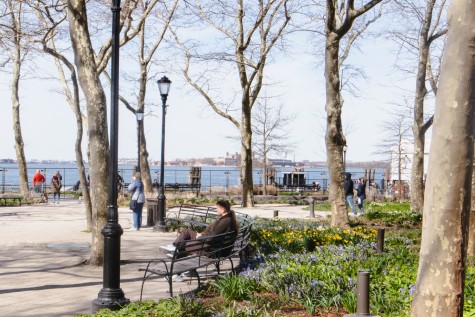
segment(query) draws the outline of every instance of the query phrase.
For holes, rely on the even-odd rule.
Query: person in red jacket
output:
[[[38,169],[33,177],[33,181],[34,191],[38,193],[39,193],[43,190],[42,189],[43,184],[46,180],[43,174],[41,174],[40,169],[39,171]]]

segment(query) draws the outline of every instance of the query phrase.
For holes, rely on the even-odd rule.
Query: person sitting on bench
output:
[[[216,208],[219,218],[214,221],[207,226],[205,230],[201,234],[195,231],[190,229],[186,229],[182,231],[173,244],[175,247],[179,242],[196,239],[202,237],[218,235],[226,232],[233,231],[237,234],[239,230],[239,225],[236,218],[235,212],[231,208],[231,204],[226,200],[219,200],[216,204]]]

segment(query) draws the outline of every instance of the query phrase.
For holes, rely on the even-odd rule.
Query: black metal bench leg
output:
[[[201,285],[201,280],[199,275],[197,271],[198,270],[192,270],[194,271],[190,271],[197,276],[198,284],[198,289]]]
[[[140,300],[141,301],[142,301],[142,297],[143,293],[144,285],[145,282],[148,277],[147,275],[147,271],[145,271],[141,287]]]
[[[166,277],[166,278],[169,284],[169,287],[170,297],[173,297],[173,289],[172,282],[173,284],[172,277],[173,276],[170,276]]]

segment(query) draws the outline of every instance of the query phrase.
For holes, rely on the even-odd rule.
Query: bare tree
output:
[[[26,198],[28,191],[28,178],[24,148],[24,144],[21,127],[20,114],[20,97],[19,97],[21,73],[27,55],[31,53],[31,40],[33,24],[28,22],[27,16],[32,13],[28,10],[29,7],[27,1],[13,0],[1,0],[1,7],[3,19],[0,23],[0,46],[7,52],[8,56],[6,62],[12,65],[11,98],[13,122],[13,127],[15,143],[15,149],[19,174],[20,194]]]
[[[272,104],[270,99],[266,97],[256,103],[256,108],[253,113],[253,123],[252,125],[254,153],[263,160],[264,168],[264,195],[267,195],[267,183],[266,179],[267,175],[268,159],[269,155],[278,155],[284,153],[288,153],[293,147],[289,140],[289,131],[288,126],[294,118],[294,115],[285,113],[283,104]]]
[[[95,193],[91,197],[93,217],[92,244],[89,263],[95,265],[103,264],[103,237],[100,232],[106,222],[106,214],[108,198],[108,185],[109,157],[107,120],[106,97],[99,76],[106,67],[111,54],[111,46],[112,40],[110,36],[101,47],[99,52],[95,55],[88,24],[88,16],[85,0],[67,0],[70,36],[74,53],[79,83],[86,99],[88,123],[89,153],[89,160],[90,190]],[[150,1],[145,11],[140,16],[132,16],[140,1],[125,0],[121,15],[122,37],[119,45],[124,45],[138,34],[143,23],[158,0]],[[90,5],[99,5],[95,3]]]
[[[408,170],[408,166],[410,162],[409,156],[411,155],[409,150],[412,145],[412,140],[410,122],[410,117],[406,114],[408,113],[407,108],[399,106],[399,111],[392,114],[390,119],[382,124],[382,128],[385,134],[384,138],[378,146],[379,154],[390,156],[390,164],[392,168],[396,165],[397,175],[392,175],[392,179],[397,181],[398,189],[397,197],[400,200],[404,198],[402,194],[404,189],[403,176]]]
[[[390,31],[391,36],[400,46],[400,56],[406,51],[412,59],[417,57],[418,62],[416,75],[416,87],[414,101],[414,115],[412,128],[414,139],[411,175],[411,209],[422,212],[424,199],[424,187],[423,183],[424,171],[424,160],[425,136],[433,121],[433,116],[425,117],[424,112],[424,104],[428,93],[427,82],[435,96],[437,91],[439,65],[438,61],[442,54],[439,43],[444,43],[443,38],[447,31],[445,18],[446,6],[446,0],[428,0],[425,7],[409,0],[399,0],[394,2],[395,6],[394,11],[403,23],[401,29]],[[409,73],[413,72],[412,62],[410,67]],[[436,62],[435,68],[433,62]]]
[[[147,26],[147,20],[141,26],[138,38],[138,46],[137,59],[139,70],[138,74],[131,79],[136,82],[138,76],[138,92],[134,94],[136,95],[135,108],[132,104],[122,93],[119,97],[120,101],[124,104],[129,111],[135,115],[137,110],[145,111],[145,106],[147,87],[151,78],[151,67],[154,58],[160,45],[163,41],[167,30],[178,6],[179,0],[174,0],[169,3],[164,2],[161,11],[157,7],[153,15],[149,16],[151,26]],[[140,146],[140,162],[142,178],[144,184],[145,192],[149,195],[153,194],[151,175],[148,160],[148,153],[146,145],[146,140],[144,132],[145,121],[140,126],[141,130],[139,134],[141,139]],[[139,7],[139,11],[144,12],[147,10],[149,3],[141,1]],[[131,77],[129,73],[128,77]]]
[[[87,127],[87,116],[81,110],[81,104],[79,90],[79,85],[74,64],[61,51],[56,48],[56,38],[61,36],[60,26],[66,19],[66,10],[64,5],[56,5],[52,6],[39,0],[36,4],[37,15],[42,23],[44,31],[44,35],[39,41],[42,47],[43,51],[52,56],[54,59],[58,74],[58,78],[63,89],[64,94],[68,104],[75,116],[77,132],[76,130],[75,153],[79,176],[85,208],[87,230],[92,230],[92,208],[90,194],[88,187],[82,150],[83,130],[83,126]],[[69,72],[70,81],[68,82],[63,65]]]
[[[326,102],[325,106],[327,123],[325,136],[327,160],[330,176],[330,189],[329,198],[331,202],[332,216],[331,222],[332,226],[348,226],[348,217],[345,206],[343,164],[343,148],[346,144],[346,139],[343,133],[341,116],[343,104],[342,90],[349,85],[350,81],[341,80],[342,67],[357,39],[361,37],[364,31],[381,16],[383,10],[374,11],[372,17],[367,14],[383,0],[372,0],[362,4],[360,8],[355,8],[352,0],[338,2],[334,0],[327,0],[326,5],[324,33],[325,37],[325,74]],[[344,46],[340,46],[343,40]],[[355,21],[359,22],[354,25]]]
[[[197,50],[193,51],[177,38],[177,41],[186,53],[186,62],[183,73],[187,81],[204,97],[206,101],[217,114],[231,122],[239,131],[241,139],[242,206],[253,205],[252,144],[252,110],[261,91],[264,80],[264,70],[272,51],[275,47],[277,42],[282,39],[283,33],[290,20],[290,13],[288,9],[289,0],[258,0],[251,4],[240,0],[233,4],[217,0],[203,1],[194,0],[194,4],[187,3],[194,16],[199,17],[200,21],[223,36],[213,47],[210,52],[204,53]],[[212,85],[212,79],[219,79],[219,85],[223,85],[223,78],[218,76],[219,70],[228,72],[235,71],[239,78],[240,91],[235,93],[239,98],[240,107],[234,106],[234,100],[225,102],[221,94],[216,94],[215,89]],[[191,62],[201,61],[206,70],[198,74],[194,74],[190,69]],[[211,68],[214,63],[215,69]]]
[[[472,174],[474,154],[474,114],[475,97],[473,90],[475,79],[475,62],[473,57],[475,18],[473,2],[454,0],[449,11],[449,23],[446,48],[441,68],[441,74],[437,97],[426,187],[423,217],[423,230],[417,281],[412,304],[411,317],[439,316],[463,316],[463,311],[467,245],[470,216]]]

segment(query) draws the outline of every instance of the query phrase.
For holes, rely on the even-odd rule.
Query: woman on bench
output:
[[[182,231],[173,244],[175,246],[180,242],[208,236],[212,236],[228,232],[233,231],[237,234],[239,230],[239,225],[236,218],[235,212],[231,208],[231,204],[226,200],[221,200],[216,203],[217,215],[218,213],[219,218],[207,226],[205,230],[201,234],[193,230],[189,229]]]

